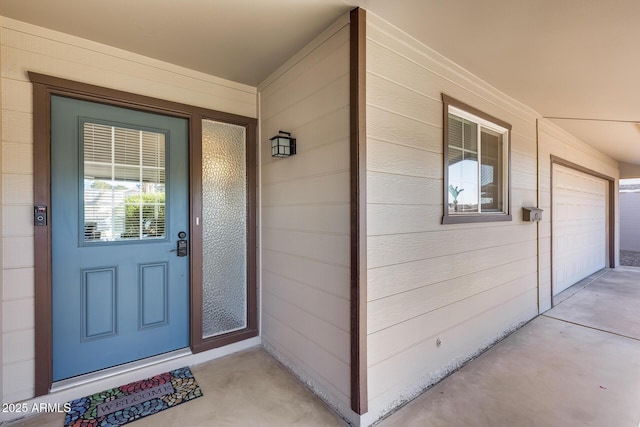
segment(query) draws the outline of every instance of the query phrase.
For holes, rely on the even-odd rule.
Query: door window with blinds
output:
[[[84,179],[82,215],[84,230],[83,234],[84,243],[156,240],[166,238],[165,197],[165,162],[167,138],[165,132],[146,129],[135,129],[83,118],[81,122],[81,139],[82,143],[81,160]]]
[[[444,151],[445,155],[445,196],[444,223],[496,221],[511,220],[509,201],[509,193],[510,125],[457,101],[443,95],[445,107],[444,121],[445,131]]]

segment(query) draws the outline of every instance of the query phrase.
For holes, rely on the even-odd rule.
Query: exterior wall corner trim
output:
[[[356,8],[351,11],[350,36],[350,162],[351,184],[350,198],[351,202],[351,262],[351,405],[354,412],[361,415],[368,411],[367,377],[367,295],[366,206],[367,202],[366,189],[366,22],[366,13],[364,9]]]

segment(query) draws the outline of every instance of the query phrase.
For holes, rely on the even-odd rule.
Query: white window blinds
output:
[[[82,127],[84,176],[84,242],[155,239],[165,237],[165,133],[133,129],[98,123],[84,122]]]

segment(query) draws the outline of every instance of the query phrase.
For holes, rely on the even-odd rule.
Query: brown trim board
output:
[[[366,225],[366,52],[366,11],[357,7],[350,12],[350,160],[351,188],[350,192],[351,208],[351,254],[350,258],[351,280],[350,302],[351,306],[351,409],[358,414],[364,414],[368,411],[367,378],[367,302]]]
[[[51,266],[51,228],[48,223],[46,227],[34,227],[34,258],[35,262],[34,275],[35,287],[34,291],[35,307],[35,396],[47,394],[52,383],[52,304],[51,281],[52,277]],[[46,86],[41,84],[33,84],[34,144],[33,156],[34,166],[34,205],[40,205],[51,206],[50,191],[50,118],[50,104]]]
[[[34,204],[51,206],[50,167],[51,153],[50,138],[51,122],[50,99],[52,94],[187,119],[189,123],[190,207],[190,254],[190,346],[194,353],[222,346],[258,335],[256,265],[257,267],[256,240],[257,194],[256,175],[257,119],[207,109],[40,74],[29,72],[29,78],[33,85],[34,141]],[[202,339],[202,226],[196,223],[195,217],[202,217],[201,154],[202,129],[201,123],[204,118],[246,127],[247,135],[247,168],[248,190],[247,211],[248,229],[247,328],[209,339]],[[35,292],[35,396],[48,394],[52,384],[52,321],[51,228],[48,223],[45,227],[34,227]]]
[[[551,167],[550,176],[550,220],[552,225],[550,230],[551,244],[550,258],[551,272],[550,282],[551,300],[551,307],[553,307],[554,288],[553,277],[553,190],[554,177],[553,170],[553,165],[559,165],[599,178],[608,182],[608,199],[607,197],[608,213],[607,227],[608,233],[608,261],[610,269],[615,267],[615,178],[609,176],[564,159],[554,155],[550,155],[550,162]]]
[[[541,260],[540,252],[541,248],[540,241],[540,225],[538,221],[536,228],[536,246],[537,268],[537,278],[536,282],[537,294],[537,311],[540,315],[540,302]],[[539,128],[540,119],[536,118],[536,187],[536,207],[540,207],[540,151]]]

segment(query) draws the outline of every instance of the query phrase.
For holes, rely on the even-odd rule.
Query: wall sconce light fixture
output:
[[[296,154],[296,139],[291,137],[291,133],[282,131],[280,130],[278,135],[270,138],[271,144],[271,149],[272,157],[288,157]]]

